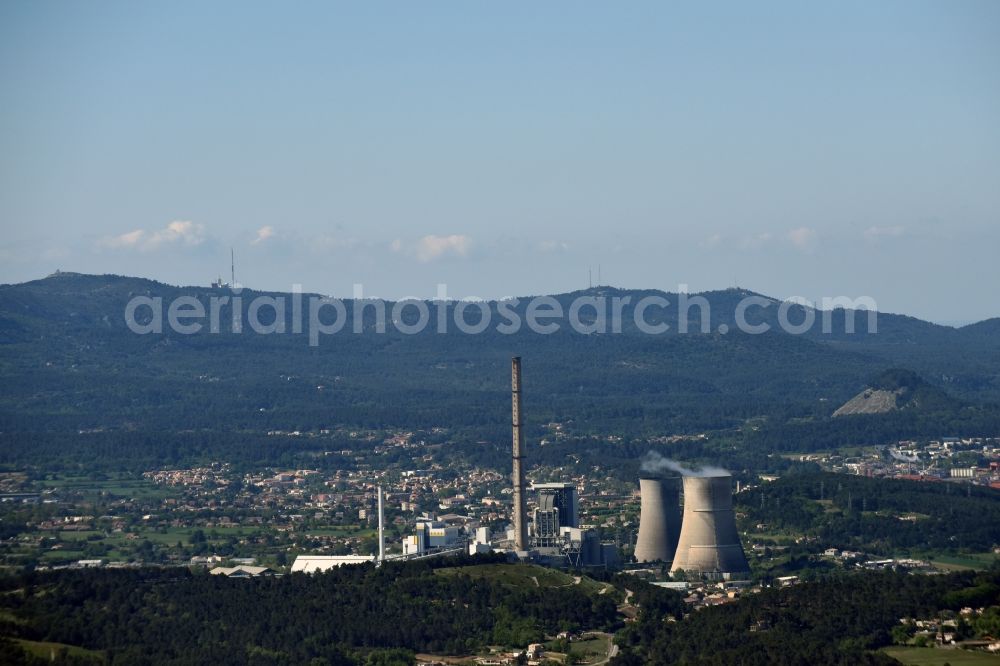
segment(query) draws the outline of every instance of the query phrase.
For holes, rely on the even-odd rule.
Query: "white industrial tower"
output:
[[[640,479],[641,506],[640,511],[640,525],[634,553],[637,562],[671,562],[674,558],[681,527],[681,520],[679,502],[679,479],[675,477],[659,479],[645,478]]]
[[[736,526],[732,502],[731,476],[727,474],[706,476],[687,476],[683,477],[684,507],[680,535],[670,572],[678,571],[725,575],[750,572]]]

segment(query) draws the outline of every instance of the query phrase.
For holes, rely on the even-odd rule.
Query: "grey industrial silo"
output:
[[[688,572],[729,575],[748,572],[749,568],[736,526],[732,502],[731,475],[711,475],[707,476],[684,476],[683,481],[684,503],[680,536],[670,572],[681,570]]]
[[[641,506],[640,511],[640,525],[634,553],[637,562],[670,562],[674,557],[681,525],[681,518],[679,504],[679,480],[676,476],[658,479],[646,478],[640,479]]]

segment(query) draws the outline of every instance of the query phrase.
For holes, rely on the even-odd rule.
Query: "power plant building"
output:
[[[576,485],[571,483],[549,483],[537,484],[533,487],[538,493],[538,507],[534,512],[530,543],[529,540],[526,501],[525,462],[526,456],[522,400],[521,357],[513,357],[511,362],[512,472],[513,499],[512,526],[507,535],[518,558],[545,561],[557,565],[568,563],[574,566],[606,566],[617,562],[617,550],[614,545],[602,544],[597,531],[580,528]],[[481,544],[478,537],[468,546],[471,553],[485,551],[487,544]]]
[[[561,543],[560,528],[559,513],[558,509],[546,509],[538,508],[533,513],[533,520],[532,527],[531,542],[534,547],[556,547]]]
[[[579,517],[576,485],[572,483],[537,483],[532,485],[538,495],[538,508],[548,510],[555,509],[559,510],[560,525],[566,527],[579,527]]]
[[[579,518],[576,486],[572,483],[541,483],[533,485],[533,489],[537,492],[538,506],[533,513],[532,542],[534,547],[559,547],[563,541],[561,527],[579,528]]]
[[[418,555],[432,550],[457,547],[461,538],[461,530],[457,527],[447,526],[444,522],[436,521],[422,520],[417,522],[414,534],[403,538],[403,555]]]

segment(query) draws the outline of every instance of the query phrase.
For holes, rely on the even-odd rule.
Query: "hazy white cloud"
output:
[[[362,244],[358,239],[354,238],[337,236],[328,234],[324,234],[310,239],[309,244],[313,250],[322,252],[354,248]]]
[[[467,236],[461,235],[437,236],[429,235],[419,240],[416,247],[416,256],[422,262],[431,261],[448,254],[463,256],[467,254],[471,246],[471,239]]]
[[[99,242],[99,246],[115,249],[137,249],[141,251],[149,251],[157,249],[163,246],[179,244],[187,246],[197,246],[204,242],[205,238],[204,225],[188,221],[172,221],[162,229],[151,231],[138,229],[115,236],[108,237]]]
[[[702,247],[713,248],[719,246],[723,242],[724,238],[722,234],[717,233],[713,233],[705,239],[700,243]]]
[[[124,233],[117,236],[104,238],[100,243],[101,246],[112,248],[125,248],[138,246],[145,233],[142,229],[138,229],[133,231]]]
[[[148,239],[143,242],[144,249],[154,249],[162,245],[178,243],[190,246],[199,245],[205,241],[204,225],[194,223],[190,221],[172,221],[163,229],[153,232]]]
[[[902,236],[905,232],[905,228],[899,225],[885,227],[873,226],[865,230],[863,234],[866,240],[873,241],[877,240],[881,238]]]
[[[548,240],[543,240],[536,245],[537,249],[542,252],[563,252],[568,251],[570,247],[568,243],[562,241]]]
[[[261,243],[274,236],[275,235],[275,231],[273,227],[269,225],[266,225],[257,230],[255,239],[251,243],[256,245]]]
[[[743,239],[742,246],[746,249],[751,249],[758,248],[770,242],[772,238],[772,234],[765,232]]]
[[[390,245],[390,249],[395,252],[413,255],[421,262],[430,262],[449,255],[458,256],[466,256],[471,248],[472,244],[471,238],[464,235],[455,234],[446,236],[427,235],[413,243],[409,243],[397,238]]]
[[[41,254],[41,259],[49,261],[62,259],[70,256],[70,250],[65,247],[51,247],[43,250]]]
[[[791,244],[800,249],[807,249],[815,243],[817,236],[816,230],[808,227],[800,227],[787,231],[786,238]]]

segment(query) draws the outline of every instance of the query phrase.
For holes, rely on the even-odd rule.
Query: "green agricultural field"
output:
[[[610,639],[603,636],[594,636],[586,639],[570,643],[571,651],[583,655],[590,655],[585,658],[585,663],[590,663],[596,661],[600,661],[605,658],[609,649]]]
[[[8,563],[19,557],[37,556],[46,564],[61,564],[89,558],[98,558],[111,561],[123,561],[137,558],[141,559],[136,550],[147,541],[158,547],[172,548],[179,543],[186,547],[193,546],[192,535],[199,529],[205,534],[205,546],[210,551],[230,540],[259,536],[268,532],[268,528],[264,526],[243,526],[204,528],[190,527],[157,527],[138,525],[133,532],[108,534],[100,530],[50,532],[51,536],[57,537],[62,547],[54,550],[39,550],[35,547],[14,549],[8,548],[3,554]],[[108,548],[107,552],[94,548],[99,546]]]
[[[76,646],[59,643],[49,642],[35,641],[24,639],[14,639],[26,652],[37,657],[48,660],[61,653],[65,653],[67,656],[89,658],[103,662],[104,660],[103,653]]]
[[[947,664],[954,666],[1000,666],[1000,656],[980,652],[956,649],[903,647],[893,647],[884,649],[885,653],[901,662],[905,666],[943,666]]]
[[[194,527],[168,528],[162,533],[155,530],[145,530],[141,532],[141,536],[155,542],[171,545],[179,541],[189,543],[192,535],[196,530],[201,529],[209,543],[217,543],[231,537],[239,538],[259,534],[265,531],[265,527],[259,526],[222,527],[202,528]]]
[[[210,528],[184,527],[178,528],[172,527],[166,528],[162,531],[152,528],[144,528],[140,526],[135,532],[139,539],[129,539],[124,533],[115,533],[100,539],[98,543],[105,543],[113,547],[117,547],[133,545],[144,539],[158,544],[173,545],[179,542],[190,545],[193,532],[200,528],[204,532],[207,543],[219,543],[230,537],[240,538],[261,533],[264,529],[258,526],[246,527],[220,527]],[[70,532],[64,531],[59,533],[60,540],[71,546],[78,546],[88,542],[87,537],[91,535],[104,535],[102,531],[92,531]]]
[[[66,476],[57,476],[52,479],[45,479],[40,481],[42,486],[48,488],[59,488],[76,490],[82,488],[92,488],[96,484],[102,483],[102,481],[91,479],[85,476],[76,476],[68,475]]]
[[[522,564],[488,564],[439,569],[434,572],[438,575],[449,576],[465,575],[474,578],[489,578],[511,587],[538,587],[542,588],[561,587],[573,585],[575,581],[575,577],[559,571],[534,565]]]
[[[27,623],[24,619],[16,616],[14,614],[11,610],[7,609],[0,609],[0,622],[7,622],[19,625],[23,625]]]
[[[44,488],[56,490],[61,493],[72,493],[78,495],[87,501],[95,501],[112,498],[125,498],[140,501],[156,501],[180,495],[180,489],[158,485],[144,478],[122,475],[113,478],[103,479],[93,479],[83,476],[58,476],[40,481]]]
[[[747,530],[747,537],[756,540],[767,541],[771,541],[778,545],[789,545],[798,539],[804,536],[804,533],[791,530],[767,530],[758,532],[751,530]]]
[[[849,458],[856,457],[862,457],[869,454],[876,454],[880,453],[880,447],[860,446],[845,446],[832,449],[826,449],[811,451],[781,453],[780,457],[793,460],[814,459],[825,456],[838,455]]]
[[[345,537],[349,536],[362,537],[368,537],[376,535],[376,530],[368,527],[348,526],[332,526],[305,530],[307,536],[324,536]]]
[[[838,507],[833,504],[832,500],[816,500],[816,503],[821,505],[824,509],[824,514],[843,514],[844,512],[843,508]]]
[[[85,541],[92,536],[99,536],[104,537],[105,533],[103,530],[58,530],[47,533],[53,535],[61,541],[68,542],[75,541],[73,540]]]
[[[967,569],[984,570],[990,568],[1000,557],[996,554],[992,552],[987,552],[983,553],[970,553],[954,555],[946,554],[927,554],[917,555],[921,559],[927,559],[934,565],[942,569],[949,570],[960,570]]]
[[[83,551],[75,550],[61,550],[51,550],[41,553],[41,559],[50,564],[55,563],[74,561],[85,558]]]
[[[586,576],[569,573],[541,566],[525,564],[487,564],[439,569],[434,572],[438,575],[451,576],[464,575],[474,578],[486,578],[498,581],[509,587],[550,588],[576,586],[582,591],[591,595],[607,595],[615,601],[621,601],[625,594],[613,585],[600,582]]]

